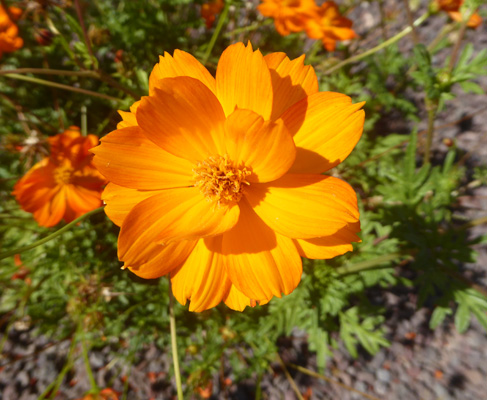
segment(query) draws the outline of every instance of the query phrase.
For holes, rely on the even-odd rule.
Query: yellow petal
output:
[[[116,225],[121,226],[125,218],[135,205],[148,198],[156,194],[160,193],[160,191],[145,191],[122,187],[111,182],[106,187],[102,194],[101,198],[106,204],[104,210],[107,215]]]
[[[187,300],[190,299],[189,311],[200,312],[216,306],[221,302],[226,295],[231,285],[223,263],[223,257],[217,249],[221,248],[221,236],[199,240],[194,249],[184,263],[178,270],[171,273],[172,290],[175,297],[182,305],[185,305]]]
[[[360,230],[360,222],[349,224],[332,235],[324,237],[305,240],[301,239],[293,239],[301,256],[311,259],[329,259],[353,250],[352,242],[361,242],[360,238],[356,235]]]
[[[364,118],[364,111],[360,109],[364,103],[351,104],[351,99],[347,96],[338,93],[328,92],[320,92],[305,98],[291,107],[281,116],[293,137],[297,148],[296,160],[289,173],[321,173],[330,169],[342,162],[351,152],[360,138],[363,130]]]
[[[222,249],[229,278],[240,292],[252,299],[265,301],[275,296],[279,297],[283,294],[290,294],[300,282],[302,271],[302,262],[295,245],[291,239],[275,233],[255,214],[243,198],[240,202],[241,216],[235,227],[223,235]]]
[[[243,311],[247,306],[251,307],[255,307],[257,305],[262,305],[267,304],[268,300],[264,300],[258,301],[251,299],[238,290],[235,285],[232,284],[230,289],[224,299],[225,304],[230,308],[236,311]]]
[[[93,162],[97,169],[109,180],[115,184],[135,189],[155,190],[159,189],[190,186],[194,181],[192,177],[192,164],[183,158],[177,157],[165,151],[144,136],[139,128],[135,126],[116,130],[101,139],[101,144],[95,148],[91,150],[95,155]]]
[[[297,102],[310,95],[319,92],[318,81],[313,66],[304,66],[304,55],[291,61],[284,53],[272,53],[265,56],[264,58],[269,68],[271,75],[274,97],[271,119],[274,120],[280,117],[284,111]]]
[[[160,245],[152,244],[148,246],[149,250],[149,261],[137,266],[125,265],[129,270],[138,276],[145,279],[155,279],[163,276],[178,268],[188,257],[196,244],[196,241],[188,241],[185,240],[177,242],[172,242],[164,246]]]
[[[285,174],[294,162],[296,150],[293,139],[282,122],[264,121],[262,117],[252,111],[238,109],[227,118],[225,125],[226,136],[225,144],[230,159],[238,165],[242,164],[252,169],[252,175],[247,178],[249,182],[266,182],[274,180]]]
[[[202,83],[194,78],[185,77],[159,79],[154,88],[154,95],[143,98],[137,112],[137,121],[145,136],[165,150],[174,155],[191,161],[195,163],[206,159],[217,154],[222,154],[223,146],[223,127],[225,116],[218,100],[212,92]]]
[[[259,50],[254,52],[250,43],[246,47],[241,43],[237,43],[228,47],[222,54],[219,61],[216,74],[216,90],[217,96],[223,107],[226,117],[234,111],[236,107],[251,110],[268,120],[271,115],[273,100],[272,84],[269,69],[262,55]]]
[[[133,265],[139,265],[150,260],[145,247],[154,242],[165,244],[173,241],[198,239],[202,237],[218,235],[230,229],[236,224],[239,214],[239,209],[237,205],[216,207],[214,203],[208,202],[196,187],[175,189],[167,189],[144,200],[136,205],[124,219],[119,236],[118,247],[119,259]]]
[[[255,211],[270,228],[279,233],[291,238],[309,239],[319,237],[332,235],[350,223],[358,222],[359,215],[356,195],[352,188],[346,182],[330,176],[297,174],[288,174],[274,182],[263,184],[254,184],[249,187],[244,194]]]
[[[165,52],[164,55],[159,57],[159,63],[156,64],[149,78],[149,93],[150,95],[154,94],[154,87],[156,87],[158,81],[165,78],[169,78],[181,76],[185,76],[194,78],[200,81],[208,87],[213,92],[215,92],[215,80],[205,67],[195,58],[190,54],[180,50],[175,50],[173,58],[169,53]]]

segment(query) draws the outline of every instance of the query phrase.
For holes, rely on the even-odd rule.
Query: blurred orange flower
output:
[[[327,1],[317,10],[317,18],[308,20],[306,26],[307,35],[311,38],[321,40],[327,51],[334,51],[336,46],[336,41],[341,40],[349,40],[357,37],[356,33],[351,29],[353,22],[340,14],[338,7],[333,1]]]
[[[314,0],[263,0],[261,4],[257,7],[263,16],[274,18],[274,21],[276,30],[283,36],[290,34],[292,32],[299,32],[304,30],[308,21],[315,18],[317,7]]]
[[[436,0],[438,7],[442,10],[448,12],[449,16],[454,20],[458,22],[462,22],[463,18],[460,12],[460,8],[463,4],[464,0]],[[469,19],[467,26],[473,28],[477,28],[482,22],[480,15],[475,12]]]
[[[22,10],[16,7],[9,7],[9,13],[3,8],[0,3],[0,60],[4,52],[13,52],[19,49],[23,46],[23,39],[17,36],[19,31],[17,25],[10,19],[9,14],[15,20],[19,18],[22,13]]]
[[[112,389],[110,388],[105,388],[97,394],[89,394],[77,400],[119,400],[118,393]]]
[[[45,158],[33,166],[15,185],[13,193],[23,210],[32,213],[39,225],[47,227],[54,226],[63,219],[67,222],[71,221],[91,210],[101,206],[101,194],[105,180],[92,164],[92,156],[88,150],[98,144],[98,139],[95,135],[81,136],[79,128],[73,126],[62,133],[49,138],[50,148],[50,156]]]
[[[215,78],[190,54],[176,49],[173,57],[166,53],[155,66],[149,80],[149,95],[133,105],[130,112],[121,112],[123,120],[115,131],[102,138],[101,145],[93,149],[95,166],[110,181],[102,196],[107,205],[105,210],[110,219],[121,227],[118,243],[118,255],[128,269],[143,278],[150,279],[170,274],[174,296],[183,305],[190,299],[189,311],[201,311],[214,307],[222,301],[235,310],[266,303],[273,297],[291,293],[300,282],[302,271],[301,257],[327,259],[350,251],[360,229],[356,195],[350,186],[338,178],[322,175],[345,159],[361,137],[364,120],[363,103],[352,104],[350,98],[338,93],[318,91],[317,77],[312,67],[303,65],[304,56],[291,61],[284,53],[274,53],[264,56],[249,44],[238,43],[228,47],[220,57]]]
[[[224,0],[212,0],[212,1],[202,4],[201,9],[201,17],[205,20],[206,28],[210,29],[214,22],[217,15],[220,13],[224,6]]]

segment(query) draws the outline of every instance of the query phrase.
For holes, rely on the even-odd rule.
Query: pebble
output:
[[[379,380],[387,383],[390,382],[391,378],[391,374],[390,371],[381,368],[377,370],[376,375],[377,379],[379,379]]]

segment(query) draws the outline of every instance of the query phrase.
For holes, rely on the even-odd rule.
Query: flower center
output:
[[[218,207],[222,204],[228,204],[237,202],[241,199],[244,186],[250,184],[246,179],[252,172],[247,168],[243,166],[238,167],[234,165],[232,161],[228,159],[228,155],[222,156],[219,155],[214,157],[210,157],[202,162],[198,162],[196,166],[193,170],[195,182],[195,186],[200,188],[201,193],[210,201],[215,202]]]
[[[54,172],[54,179],[56,183],[60,185],[67,184],[71,183],[74,170],[75,169],[66,166],[62,166],[57,168],[56,168]]]

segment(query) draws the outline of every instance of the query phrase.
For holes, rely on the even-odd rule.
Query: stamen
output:
[[[243,190],[245,186],[251,184],[245,179],[253,172],[245,166],[236,167],[232,161],[228,159],[228,155],[223,156],[219,156],[210,157],[206,160],[199,162],[193,170],[195,182],[195,186],[200,188],[201,193],[206,197],[208,201],[215,202],[218,208],[223,204],[228,204],[237,202],[241,199]]]
[[[68,184],[71,183],[74,170],[75,169],[65,166],[60,166],[54,170],[54,179],[57,184],[62,185]]]

